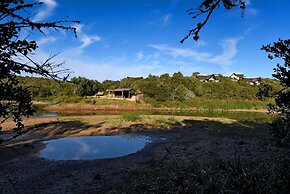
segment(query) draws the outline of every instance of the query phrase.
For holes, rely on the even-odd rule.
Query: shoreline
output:
[[[157,111],[164,112],[194,112],[203,111],[224,112],[253,112],[264,113],[268,113],[268,109],[203,109],[192,107],[194,108],[158,108],[150,107],[152,108],[134,107],[124,107],[116,105],[102,105],[82,104],[65,104],[61,105],[49,105],[44,108],[44,110],[48,111],[63,112],[86,111],[90,112],[97,111],[101,111],[108,112],[112,111],[119,112],[126,112],[130,111],[135,112]]]

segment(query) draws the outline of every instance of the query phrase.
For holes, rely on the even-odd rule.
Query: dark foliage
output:
[[[268,108],[270,112],[276,112],[280,114],[280,119],[272,123],[272,127],[271,129],[273,137],[281,144],[287,143],[289,141],[290,131],[290,39],[284,40],[280,39],[272,44],[265,45],[261,48],[269,53],[268,58],[272,60],[275,58],[281,59],[284,64],[278,63],[274,71],[273,77],[279,80],[281,87],[282,85],[282,90],[279,91],[275,99],[275,105],[270,104]]]
[[[15,130],[19,133],[23,126],[21,117],[24,116],[28,117],[33,114],[31,98],[28,89],[20,85],[17,76],[23,73],[34,74],[55,79],[59,79],[61,74],[67,72],[62,63],[58,64],[52,63],[51,60],[55,55],[50,56],[42,63],[37,62],[33,57],[32,54],[37,48],[37,42],[33,40],[29,40],[29,36],[22,38],[24,32],[26,33],[35,31],[44,34],[44,29],[65,30],[76,32],[75,28],[68,24],[77,23],[80,21],[71,21],[64,19],[52,22],[46,22],[34,21],[33,18],[35,14],[30,12],[34,8],[43,4],[38,1],[36,2],[20,0],[4,0],[0,2],[0,115],[3,119],[0,123],[1,124],[10,117],[12,117],[16,124]]]
[[[100,87],[101,84],[98,81],[87,79],[83,77],[79,77],[77,78],[72,78],[71,81],[74,85],[74,95],[77,96],[82,96],[82,97],[86,96],[90,96],[95,95],[98,91]]]
[[[257,98],[260,100],[264,100],[268,98],[270,98],[274,95],[273,92],[273,87],[269,84],[262,84],[259,88],[257,95]]]

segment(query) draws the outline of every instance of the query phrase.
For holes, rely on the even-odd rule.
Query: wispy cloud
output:
[[[165,54],[171,55],[172,56],[176,58],[177,57],[189,57],[195,60],[196,61],[203,61],[203,60],[211,57],[212,56],[208,53],[204,52],[200,52],[193,49],[189,49],[172,47],[166,44],[151,44],[153,45],[149,45],[149,46],[162,52]]]
[[[53,11],[57,5],[57,2],[54,0],[41,0],[39,1],[44,3],[44,9],[41,9],[35,16],[33,20],[36,21],[41,21],[45,19],[52,14]]]
[[[162,21],[163,19],[163,24],[166,25],[167,25],[171,22],[172,16],[172,14],[170,13],[168,14],[163,16]]]
[[[81,53],[83,50],[85,48],[96,42],[97,42],[101,41],[101,37],[95,34],[91,35],[86,33],[83,31],[84,25],[80,24],[78,24],[73,27],[75,27],[77,32],[78,38],[81,42],[81,43],[77,48],[77,50]]]
[[[124,58],[120,58],[116,57],[116,59],[106,60],[95,60],[87,61],[83,59],[70,59],[66,61],[69,66],[68,67],[75,73],[71,76],[84,76],[88,78],[95,79],[102,81],[108,79],[115,80],[119,80],[125,77],[130,76],[147,76],[151,73],[157,73],[165,71],[163,67],[158,60],[147,63],[139,63],[127,65],[130,63],[130,60]]]
[[[148,21],[148,23],[149,25],[163,27],[167,26],[171,23],[173,16],[173,15],[174,14],[170,13],[165,14],[160,12],[160,10],[154,10],[152,13],[152,19]]]
[[[237,49],[237,45],[239,41],[241,38],[228,38],[221,41],[220,45],[222,48],[222,52],[219,54],[213,54],[209,52],[202,52],[195,49],[184,48],[180,48],[172,47],[166,44],[156,44],[148,45],[151,47],[163,53],[164,54],[170,55],[175,58],[179,57],[190,58],[194,61],[199,62],[204,62],[216,64],[223,66],[226,65],[231,65],[233,62],[233,60],[236,55],[238,51]]]
[[[228,38],[221,41],[220,45],[222,48],[222,53],[218,55],[214,56],[208,60],[210,61],[210,62],[222,65],[231,65],[233,62],[233,60],[237,53],[238,52],[237,47],[238,42],[243,38]]]

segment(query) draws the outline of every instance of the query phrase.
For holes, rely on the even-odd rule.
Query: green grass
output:
[[[136,113],[126,113],[122,115],[121,116],[121,120],[128,122],[134,122],[141,121],[142,119],[140,115]]]

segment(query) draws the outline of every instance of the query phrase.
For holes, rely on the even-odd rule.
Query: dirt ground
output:
[[[116,186],[123,186],[132,175],[141,174],[148,170],[159,169],[167,165],[174,163],[180,163],[185,164],[193,161],[203,163],[209,163],[213,162],[218,158],[226,160],[232,160],[238,157],[249,162],[256,162],[270,159],[281,153],[290,152],[285,148],[279,148],[274,145],[265,131],[266,123],[241,122],[224,119],[209,118],[187,117],[182,118],[182,125],[173,125],[170,127],[159,127],[155,128],[147,125],[130,123],[123,126],[114,127],[100,124],[104,119],[111,119],[117,116],[105,116],[102,118],[99,116],[84,116],[81,118],[86,120],[87,124],[78,120],[79,117],[74,117],[62,118],[61,122],[58,118],[33,118],[25,122],[32,126],[29,132],[22,136],[1,146],[0,149],[0,193],[108,193]],[[166,141],[156,141],[146,145],[144,149],[133,154],[127,156],[111,159],[100,159],[88,161],[54,161],[38,157],[39,151],[46,145],[41,141],[55,138],[86,135],[113,135],[121,133],[134,133],[143,134],[154,137],[166,137]],[[12,127],[12,123],[7,123],[6,128]],[[5,135],[9,137],[9,130]]]

